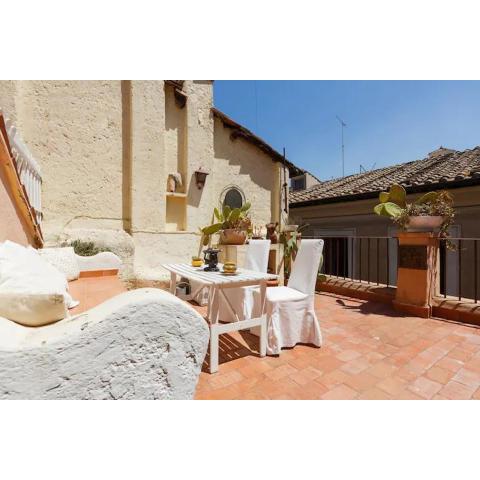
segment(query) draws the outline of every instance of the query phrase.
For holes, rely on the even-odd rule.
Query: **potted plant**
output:
[[[272,244],[277,244],[278,240],[277,232],[278,228],[278,222],[272,223],[274,222],[269,222],[271,223],[266,224],[267,233],[266,238],[270,240]]]
[[[431,231],[438,230],[441,237],[448,237],[448,230],[454,219],[453,199],[449,192],[444,190],[431,192],[426,193],[411,203],[406,203],[406,191],[402,186],[395,184],[390,187],[390,192],[381,192],[379,196],[380,203],[374,207],[374,212],[378,215],[386,216],[390,218],[402,228],[407,231]]]
[[[214,218],[217,222],[201,229],[203,238],[202,242],[205,246],[210,243],[211,235],[216,233],[220,233],[220,244],[241,245],[245,243],[248,234],[252,229],[252,224],[248,214],[251,204],[248,202],[241,207],[232,209],[228,206],[224,206],[221,213],[216,207],[214,210]]]
[[[294,230],[284,228],[280,234],[280,240],[283,245],[284,249],[284,273],[286,278],[289,277],[291,268],[292,260],[294,260],[298,251],[299,246],[299,242],[301,239],[301,231],[310,225],[309,224],[305,224],[299,227],[296,225]]]

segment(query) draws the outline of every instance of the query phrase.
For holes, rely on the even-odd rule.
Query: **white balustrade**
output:
[[[31,205],[34,211],[38,225],[42,219],[41,192],[41,187],[42,179],[40,166],[31,153],[27,146],[23,141],[16,127],[6,118],[6,128],[12,151],[16,164],[17,171],[21,182],[24,187]]]

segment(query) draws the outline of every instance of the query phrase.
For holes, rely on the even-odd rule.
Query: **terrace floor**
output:
[[[425,319],[400,315],[387,305],[323,293],[316,298],[317,313],[321,323],[325,346],[321,348],[301,345],[283,351],[279,357],[258,358],[258,339],[246,332],[223,335],[220,340],[220,371],[212,375],[207,373],[208,355],[205,361],[196,392],[196,399],[480,399],[480,329],[436,319]],[[196,307],[203,314],[204,309]]]

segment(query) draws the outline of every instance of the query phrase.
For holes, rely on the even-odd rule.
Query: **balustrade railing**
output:
[[[28,148],[23,141],[15,126],[14,127],[8,119],[6,121],[7,132],[18,174],[27,194],[30,204],[34,211],[37,222],[40,226],[42,219],[41,188],[42,178],[40,166],[33,156]]]
[[[393,237],[376,236],[372,237],[362,236],[332,236],[310,237],[304,236],[301,238],[322,238],[324,242],[323,263],[321,270],[324,274],[335,277],[355,281],[365,282],[369,284],[392,286],[396,285],[398,239]]]
[[[480,238],[450,238],[450,239],[440,239],[439,262],[439,273],[438,286],[439,294],[445,298],[453,298],[460,300],[470,299],[477,303],[479,298],[478,273],[479,267],[478,263],[479,255],[480,243]]]
[[[365,236],[330,236],[312,237],[303,236],[303,238],[322,238],[324,242],[323,263],[321,272],[329,276],[377,285],[395,286],[397,274],[398,242],[397,237]],[[480,244],[480,238],[451,238],[440,239],[437,269],[437,275],[436,296],[462,301],[469,300],[479,304],[480,294],[479,276]]]

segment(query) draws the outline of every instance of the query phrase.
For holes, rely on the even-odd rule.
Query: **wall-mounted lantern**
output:
[[[209,173],[201,167],[199,169],[194,172],[196,181],[196,186],[197,184],[198,189],[202,189],[204,187],[206,180],[206,178]]]

